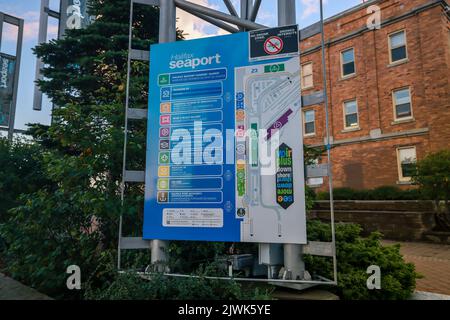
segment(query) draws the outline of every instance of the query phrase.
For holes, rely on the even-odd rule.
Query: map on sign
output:
[[[305,192],[301,122],[300,69],[297,26],[284,27],[203,39],[156,45],[151,47],[151,61],[159,61],[151,65],[144,223],[144,239],[281,243],[306,243]],[[251,58],[251,52],[270,55],[271,59]],[[297,54],[293,52],[292,47],[297,47]]]

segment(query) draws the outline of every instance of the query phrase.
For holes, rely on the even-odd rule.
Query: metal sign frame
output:
[[[15,65],[13,87],[13,91],[12,102],[10,111],[8,127],[0,127],[0,130],[8,130],[8,138],[11,142],[13,139],[14,132],[17,132],[14,127],[15,127],[15,117],[17,105],[17,96],[18,92],[19,76],[21,61],[22,48],[23,40],[24,24],[24,20],[4,13],[0,11],[0,45],[2,42],[2,34],[3,24],[7,23],[18,27],[18,33],[16,45],[16,56],[11,56],[15,61]]]
[[[132,48],[133,10],[135,4],[159,6],[160,10],[159,43],[176,41],[176,8],[181,9],[199,18],[231,33],[268,28],[255,22],[262,0],[241,0],[240,17],[230,0],[223,0],[230,14],[228,14],[184,0],[130,0],[129,48],[127,66],[127,80],[125,110],[125,121],[123,159],[123,172],[121,186],[121,197],[122,205],[124,204],[126,183],[144,183],[145,171],[127,171],[128,120],[132,119],[146,119],[146,110],[129,108],[130,91],[131,61],[136,60],[149,61],[149,51],[136,50]],[[332,181],[331,145],[328,116],[328,102],[326,84],[326,74],[323,17],[323,5],[321,0],[320,5],[321,19],[320,26],[316,25],[314,30],[308,29],[308,35],[322,33],[322,59],[324,75],[324,91],[312,97],[302,97],[303,106],[310,105],[306,101],[325,104],[328,170],[321,170],[320,174],[313,167],[309,169],[313,176],[324,175],[328,176],[331,206],[331,224],[332,242],[310,242],[306,245],[283,244],[284,260],[284,269],[290,273],[290,278],[277,279],[235,278],[230,272],[229,277],[205,277],[212,279],[261,282],[285,286],[296,289],[303,289],[315,285],[337,285],[337,268]],[[138,237],[122,237],[122,216],[120,216],[119,225],[118,254],[117,265],[119,272],[124,272],[121,268],[121,250],[142,249],[151,249],[151,259],[152,267],[168,276],[179,277],[192,277],[191,275],[171,274],[165,268],[164,264],[167,260],[168,241],[154,240],[148,241]],[[333,280],[320,277],[321,281],[304,280],[305,267],[302,255],[307,254],[331,257],[333,261]],[[296,24],[295,5],[295,0],[278,0],[278,26],[283,26]],[[260,250],[282,250],[278,247],[260,243]],[[139,273],[144,277],[151,276],[152,272]]]

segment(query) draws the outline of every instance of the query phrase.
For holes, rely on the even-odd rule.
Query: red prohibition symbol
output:
[[[264,44],[264,51],[268,54],[272,55],[277,54],[281,52],[283,48],[283,43],[282,39],[276,36],[272,36],[267,39]]]

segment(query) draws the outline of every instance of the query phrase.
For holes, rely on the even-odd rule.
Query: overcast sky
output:
[[[32,106],[36,59],[32,52],[32,48],[36,46],[39,22],[39,16],[40,0],[0,0],[0,11],[24,19],[25,23],[22,56],[22,62],[20,72],[16,119],[16,128],[25,129],[27,123],[39,123],[49,124],[51,104],[45,97],[42,111],[33,111]],[[225,34],[225,32],[213,26],[178,9],[177,14],[179,28],[185,31],[188,39]],[[297,21],[301,28],[309,25],[319,20],[319,0],[297,0]],[[277,19],[276,6],[277,0],[263,0],[257,22],[269,26],[276,26]],[[363,0],[325,0],[325,18],[333,15],[360,3]],[[0,51],[11,54],[15,53],[15,42],[17,30],[4,26]],[[221,0],[189,0],[193,2],[226,12],[228,11]],[[49,27],[49,38],[55,37],[57,32],[57,21],[50,18]],[[50,7],[55,10],[59,10],[59,0],[50,0]],[[239,0],[232,0],[238,12],[239,12]]]

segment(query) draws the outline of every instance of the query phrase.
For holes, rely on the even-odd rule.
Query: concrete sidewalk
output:
[[[400,250],[406,261],[415,264],[417,272],[421,274],[423,278],[417,280],[416,290],[422,292],[428,292],[446,295],[450,295],[450,245],[435,244],[429,243],[404,242],[390,241],[386,240],[382,243],[387,245],[400,244],[401,248]]]
[[[24,285],[19,282],[12,279],[0,273],[0,300],[52,300],[51,298],[45,295],[40,293],[34,289],[31,288]]]

